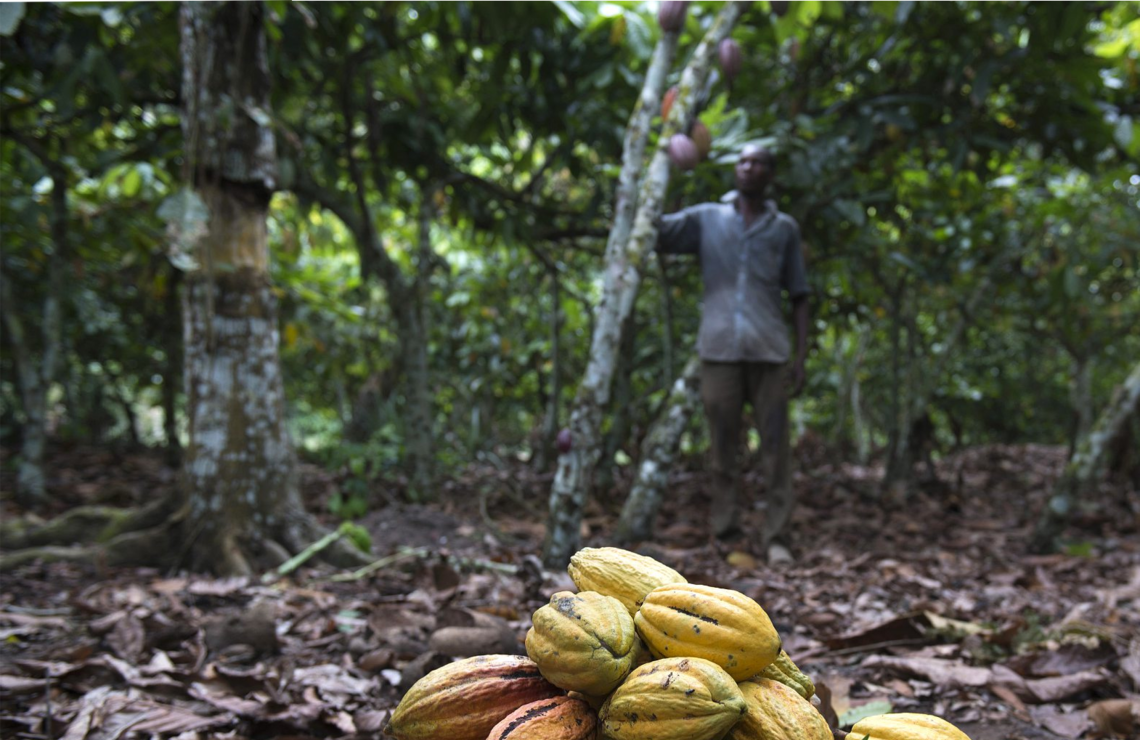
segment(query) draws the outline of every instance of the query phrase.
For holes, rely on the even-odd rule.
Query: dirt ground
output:
[[[932,712],[956,723],[974,740],[1134,737],[1140,678],[1140,496],[1124,482],[1106,483],[1072,520],[1066,552],[1040,557],[1025,550],[1030,530],[1065,459],[1061,448],[996,446],[966,450],[937,464],[938,479],[924,483],[905,505],[887,506],[875,495],[880,469],[828,462],[826,454],[800,449],[799,505],[788,540],[792,563],[768,563],[767,554],[748,538],[726,546],[705,536],[707,482],[697,462],[674,476],[654,541],[630,546],[676,568],[692,582],[735,588],[757,600],[772,617],[789,653],[820,687],[821,712],[835,722],[886,710]],[[96,561],[79,565],[32,563],[0,574],[0,735],[13,738],[222,737],[234,738],[375,736],[407,687],[428,671],[468,652],[521,652],[531,613],[556,591],[574,587],[565,573],[544,572],[538,562],[549,479],[517,466],[472,468],[444,484],[439,502],[428,506],[389,505],[364,517],[380,565],[354,577],[319,567],[264,581],[214,579],[190,574],[108,568]],[[80,449],[57,453],[50,487],[60,510],[82,503],[137,504],[164,493],[175,479],[156,454]],[[583,526],[584,545],[606,546],[628,482],[619,474],[614,490],[595,495]],[[303,465],[306,504],[318,512],[341,481],[329,472]],[[745,531],[754,531],[763,514],[763,481],[749,475]],[[445,640],[443,629],[488,627],[462,640]]]

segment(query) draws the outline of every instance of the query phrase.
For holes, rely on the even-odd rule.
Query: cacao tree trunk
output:
[[[43,459],[47,438],[47,396],[56,377],[61,351],[61,303],[64,268],[68,253],[68,231],[67,172],[59,158],[51,156],[43,147],[31,142],[29,147],[48,171],[52,181],[50,228],[51,240],[48,259],[48,283],[42,306],[41,340],[37,363],[37,352],[29,345],[23,324],[13,307],[14,289],[0,273],[0,302],[3,306],[3,319],[17,372],[17,379],[24,415],[21,452],[17,470],[16,499],[25,508],[41,508],[46,502]]]
[[[178,432],[176,402],[178,382],[181,378],[182,347],[180,301],[179,293],[182,275],[181,271],[172,267],[166,288],[165,305],[165,318],[163,334],[165,357],[163,372],[162,402],[165,443],[164,457],[168,466],[177,467],[181,459],[181,444]]]
[[[411,476],[410,498],[415,502],[432,498],[433,426],[434,420],[428,356],[429,329],[427,306],[427,297],[430,291],[431,256],[432,252],[430,233],[433,215],[432,205],[433,193],[429,188],[421,188],[421,197],[416,266],[416,275],[411,291],[412,301],[404,317],[405,323],[402,335],[407,362],[408,404],[404,421],[405,442]]]
[[[902,412],[898,417],[899,428],[892,441],[891,451],[882,489],[902,501],[909,492],[913,478],[914,453],[911,448],[910,431],[914,425],[926,412],[930,397],[939,382],[941,365],[936,364],[937,357],[926,367],[915,367],[914,350],[919,340],[912,321],[908,323],[907,344],[912,356],[908,369],[907,396],[901,407]],[[958,318],[944,340],[938,357],[950,357],[956,352],[984,299],[991,298],[996,275],[1016,252],[1016,244],[1005,248],[994,260],[965,303],[961,306]],[[897,336],[895,341],[896,355],[899,350]],[[898,387],[898,378],[896,369],[896,387]],[[900,330],[897,324],[894,332]]]
[[[559,422],[561,387],[561,369],[560,338],[562,318],[561,305],[561,280],[557,269],[552,266],[549,270],[551,281],[552,300],[551,335],[551,361],[550,384],[544,427],[535,457],[535,469],[539,472],[546,472],[559,427]]]
[[[700,364],[699,357],[692,357],[673,385],[670,395],[642,443],[637,475],[621,514],[615,536],[619,542],[625,543],[652,538],[657,515],[680,440],[694,412],[700,404],[699,376]]]
[[[1073,432],[1070,439],[1070,457],[1074,453],[1080,440],[1088,436],[1094,421],[1093,415],[1094,409],[1092,382],[1094,359],[1087,354],[1073,355],[1074,369],[1070,392],[1070,400],[1073,411]]]
[[[579,547],[581,519],[601,448],[601,415],[608,405],[623,324],[632,309],[646,261],[655,244],[662,201],[669,178],[669,160],[665,148],[671,134],[685,130],[692,117],[697,92],[703,88],[717,44],[726,37],[749,3],[732,2],[724,4],[683,72],[674,105],[660,135],[658,148],[634,198],[635,186],[641,170],[648,132],[676,48],[677,34],[665,32],[657,45],[643,89],[627,130],[615,217],[607,246],[603,296],[592,337],[587,367],[577,391],[569,423],[573,446],[569,453],[561,455],[551,491],[543,560],[549,568],[563,568]]]
[[[209,220],[194,243],[194,264],[185,277],[183,299],[184,369],[190,435],[183,468],[185,550],[191,567],[227,574],[248,574],[288,552],[299,552],[319,534],[313,521],[304,515],[297,484],[294,453],[287,429],[278,350],[277,302],[269,277],[266,216],[270,197],[276,185],[275,141],[269,118],[269,75],[262,3],[183,3],[181,10],[184,115],[183,126],[194,192],[206,209]]]
[[[1055,549],[1057,538],[1077,501],[1096,481],[1102,472],[1109,455],[1120,438],[1127,433],[1131,421],[1140,411],[1140,363],[1136,364],[1122,385],[1117,388],[1111,401],[1092,426],[1091,430],[1078,443],[1076,450],[1056,484],[1051,498],[1041,515],[1031,538],[1031,548],[1039,553]]]

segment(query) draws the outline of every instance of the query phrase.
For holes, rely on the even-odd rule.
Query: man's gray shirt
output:
[[[786,363],[790,354],[790,342],[781,304],[781,290],[787,290],[791,300],[809,293],[798,225],[792,217],[778,211],[773,201],[766,201],[764,212],[747,228],[734,204],[705,203],[662,217],[657,248],[665,253],[696,253],[700,258],[704,287],[703,309],[698,339],[698,353],[704,361]]]

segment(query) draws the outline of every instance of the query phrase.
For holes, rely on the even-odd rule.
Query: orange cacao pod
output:
[[[535,702],[525,705],[506,717],[493,728],[485,740],[595,740],[597,733],[597,715],[585,701],[567,696],[562,696]]]
[[[669,114],[678,94],[678,88],[675,86],[669,88],[663,97],[661,108],[661,116],[663,120],[668,118]]]
[[[702,160],[707,159],[711,151],[712,141],[710,131],[702,121],[698,120],[693,124],[690,136],[696,147],[699,155]]]
[[[441,737],[450,740],[485,740],[489,732],[497,723],[523,705],[560,695],[561,691],[543,678],[534,662],[524,657],[508,655],[484,655],[465,659],[434,670],[412,685],[393,713],[385,732],[399,740],[434,740]]]

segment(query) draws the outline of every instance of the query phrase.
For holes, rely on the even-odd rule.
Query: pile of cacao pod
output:
[[[395,710],[384,732],[401,740],[833,740],[833,732],[812,703],[815,686],[782,649],[781,638],[761,605],[738,591],[689,583],[680,573],[651,558],[616,548],[584,548],[573,556],[568,571],[579,592],[560,591],[534,613],[525,641],[527,656],[487,655],[464,659],[434,670],[413,685]],[[847,740],[970,740],[946,720],[923,714],[888,714],[861,720],[846,736]]]

